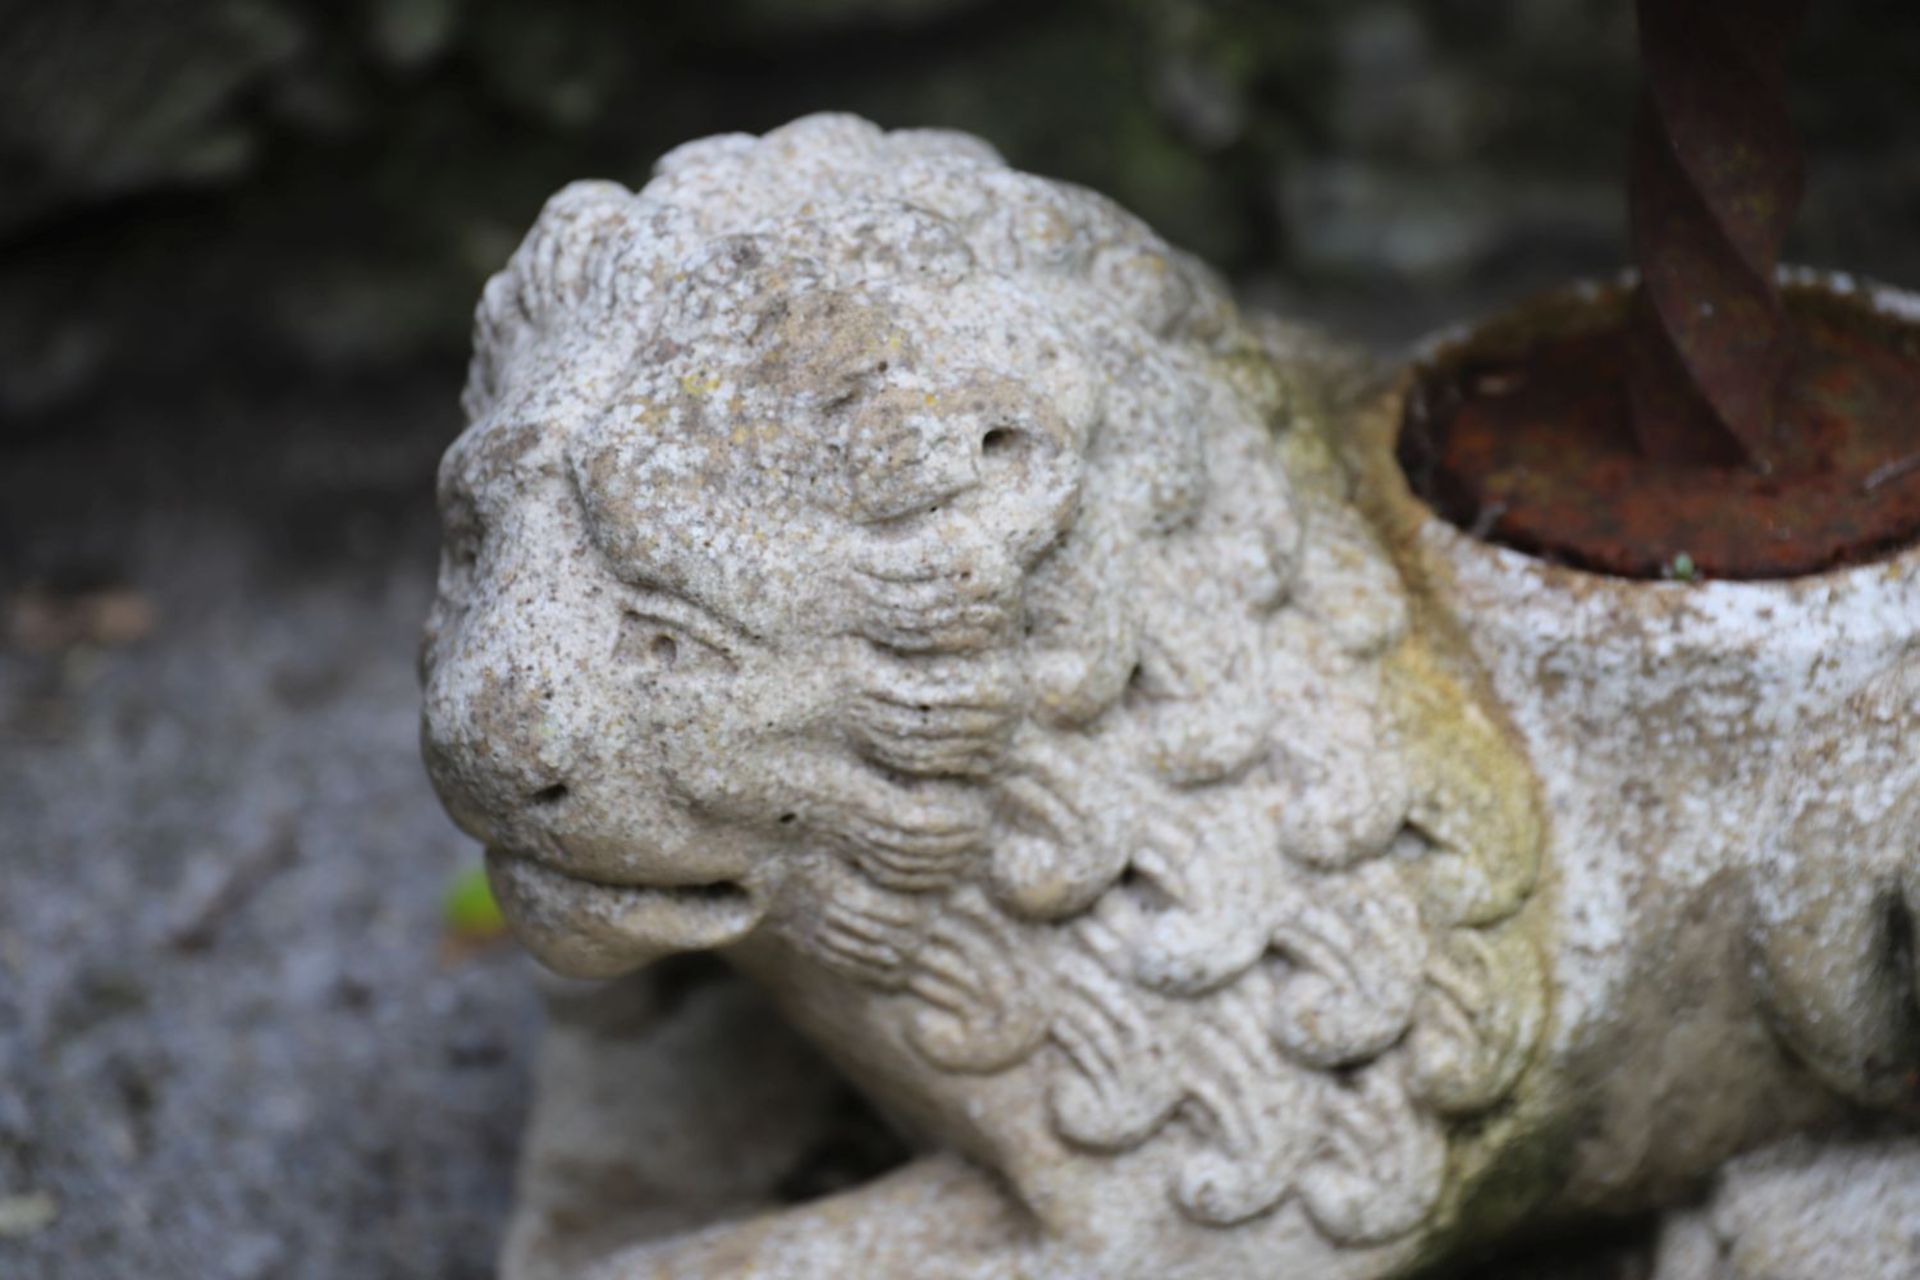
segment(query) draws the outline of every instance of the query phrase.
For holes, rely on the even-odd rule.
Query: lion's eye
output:
[[[821,402],[822,409],[830,415],[846,412],[859,402],[883,387],[888,372],[893,366],[889,360],[883,358],[863,362],[840,372],[831,390]]]
[[[701,670],[732,671],[735,666],[734,659],[717,637],[703,637],[683,619],[665,617],[662,610],[632,609],[624,613],[614,655],[617,660],[655,675]]]

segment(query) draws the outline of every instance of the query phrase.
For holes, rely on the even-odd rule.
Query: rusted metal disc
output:
[[[1835,295],[1799,290],[1788,295],[1793,360],[1780,392],[1780,418],[1799,440],[1800,465],[1763,474],[1742,461],[1676,463],[1647,456],[1634,435],[1629,407],[1630,331],[1617,298],[1604,325],[1572,331],[1562,328],[1522,351],[1509,341],[1480,354],[1470,344],[1429,370],[1411,397],[1401,439],[1401,460],[1417,490],[1446,518],[1481,537],[1562,562],[1626,577],[1782,578],[1867,561],[1912,540],[1920,530],[1920,331]]]

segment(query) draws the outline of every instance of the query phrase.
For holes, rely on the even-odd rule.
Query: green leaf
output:
[[[456,873],[450,881],[443,900],[443,916],[448,929],[457,934],[474,938],[490,938],[505,932],[505,921],[488,883],[484,867],[473,866]]]

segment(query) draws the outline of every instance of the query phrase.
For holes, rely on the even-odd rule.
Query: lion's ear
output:
[[[504,268],[488,281],[476,312],[473,355],[462,403],[470,422],[488,413],[501,393],[510,359],[536,334],[553,328],[564,317],[586,310],[609,312],[622,305],[627,274],[620,266],[641,235],[635,220],[636,196],[626,188],[612,181],[590,180],[571,183],[548,200],[536,222]]]
[[[612,181],[588,180],[573,182],[551,197],[510,263],[508,273],[516,282],[523,311],[538,326],[608,290],[606,263],[635,238],[639,230],[632,221],[635,197],[628,189]]]

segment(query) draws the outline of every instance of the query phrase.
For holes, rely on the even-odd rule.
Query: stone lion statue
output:
[[[758,137],[709,138],[668,155],[643,191],[584,181],[557,194],[481,302],[463,433],[440,472],[446,548],[423,659],[428,769],[452,817],[485,844],[495,893],[525,944],[563,974],[606,978],[680,951],[718,950],[928,1152],[882,1181],[781,1213],[608,1252],[595,1276],[1401,1276],[1484,1247],[1527,1219],[1628,1203],[1766,1137],[1752,1125],[1609,1176],[1583,1165],[1579,1073],[1594,1020],[1569,1014],[1546,810],[1526,746],[1455,624],[1357,488],[1308,339],[1239,313],[1209,272],[1098,195],[1013,171],[975,139],[825,116]],[[1783,1049],[1748,1065],[1756,1090],[1793,1099],[1793,1123],[1835,1108]]]

